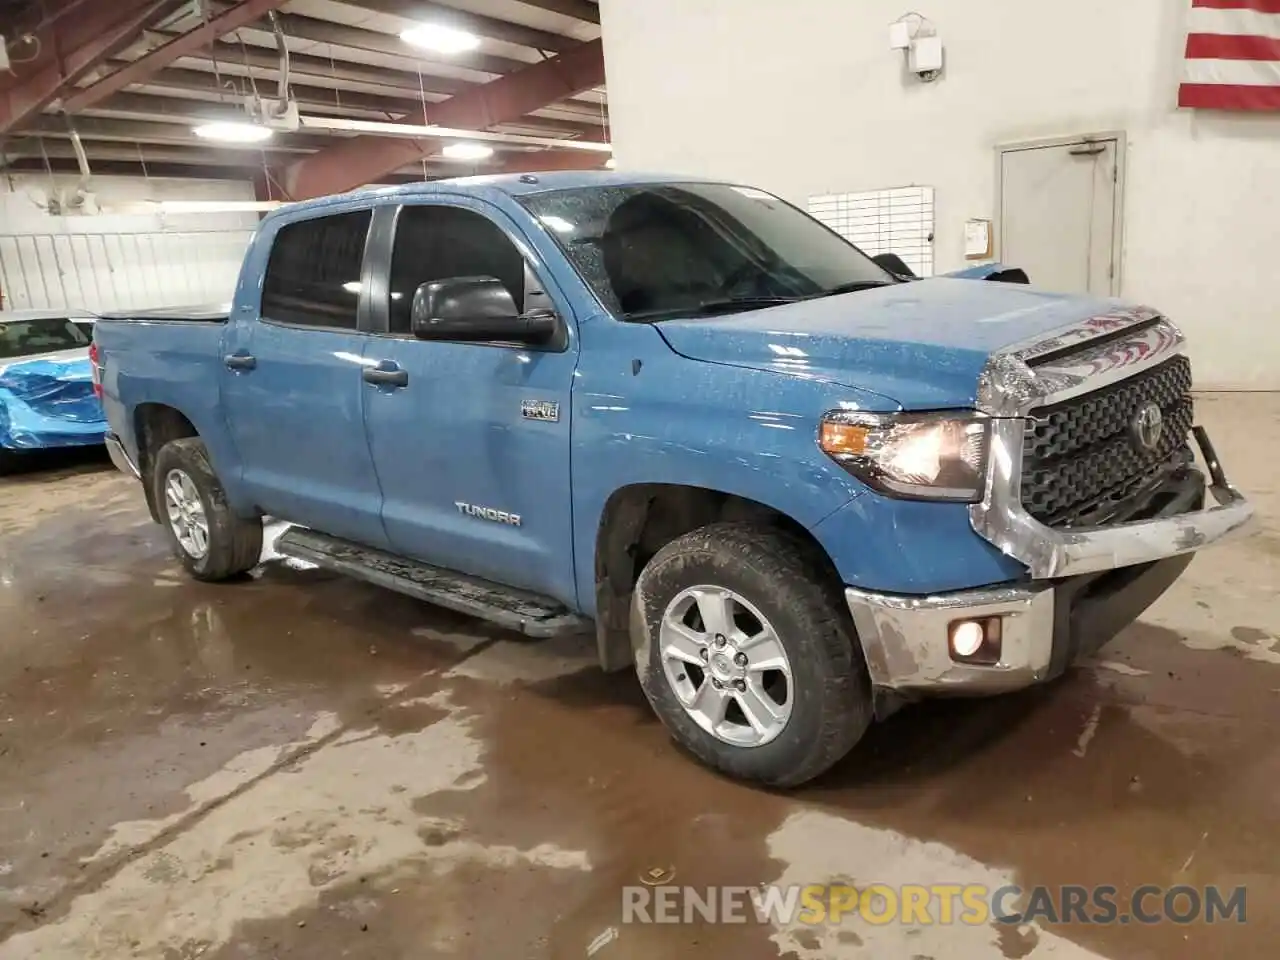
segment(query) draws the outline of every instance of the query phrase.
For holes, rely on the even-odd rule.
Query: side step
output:
[[[545,638],[590,630],[591,621],[573,613],[557,601],[474,577],[404,558],[300,527],[292,527],[279,537],[274,548],[280,553],[462,613],[486,620],[534,638]]]

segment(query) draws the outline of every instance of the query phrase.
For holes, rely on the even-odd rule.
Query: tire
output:
[[[151,478],[154,500],[173,553],[194,579],[212,582],[222,581],[246,572],[259,563],[262,550],[263,530],[260,520],[246,520],[233,513],[228,506],[224,489],[212,469],[204,442],[197,438],[185,438],[167,442],[157,454]],[[174,520],[172,500],[167,496],[167,485],[176,480],[180,485],[184,476],[190,484],[188,491],[200,503],[197,511],[192,498],[189,515],[197,517],[202,510],[205,529],[202,551],[199,543],[183,536],[183,522]]]
[[[847,754],[874,719],[871,687],[862,652],[838,585],[801,540],[773,527],[754,523],[716,523],[694,531],[666,545],[647,563],[638,580],[631,608],[631,630],[638,676],[649,702],[675,740],[705,764],[733,777],[777,787],[795,787],[821,774]],[[664,617],[670,612],[676,620],[696,587],[688,617],[696,625],[688,630],[697,643],[711,637],[710,656],[697,652],[708,666],[687,668],[694,660],[663,657],[661,639]],[[731,680],[723,659],[716,660],[717,642],[701,618],[702,599],[727,593],[736,594],[728,621],[738,641],[729,640],[723,650],[738,653],[742,680]],[[724,689],[739,706],[728,705],[718,730],[731,732],[730,737],[710,731],[681,702],[695,686],[700,696],[716,670],[722,671]],[[764,735],[753,725],[732,724],[748,717],[743,708],[750,690],[753,703],[761,703],[760,690],[771,682],[769,711],[787,714],[780,729]],[[755,657],[756,652],[779,647],[784,651],[791,677],[779,685],[776,673],[763,672],[767,662],[779,662],[776,656]],[[768,649],[758,644],[771,632],[777,641]],[[764,629],[750,640],[757,623]],[[667,641],[684,635],[667,633]]]

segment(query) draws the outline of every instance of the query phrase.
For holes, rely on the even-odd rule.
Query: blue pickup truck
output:
[[[1229,483],[1203,430],[1194,426],[1190,367],[1180,330],[1157,311],[986,280],[908,277],[893,258],[873,260],[806,214],[765,191],[737,184],[615,174],[552,174],[459,179],[353,193],[287,206],[264,219],[251,243],[229,311],[159,312],[98,321],[95,354],[116,465],[140,478],[148,505],[186,569],[199,580],[230,579],[259,563],[264,515],[292,522],[279,551],[539,637],[592,629],[604,670],[635,669],[651,705],[677,741],[715,769],[782,787],[812,779],[847,753],[873,720],[920,696],[1001,692],[1049,680],[1117,634],[1172,583],[1199,549],[1248,530],[1253,508]]]

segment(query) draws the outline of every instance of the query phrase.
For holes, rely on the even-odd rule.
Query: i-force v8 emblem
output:
[[[523,400],[521,406],[521,414],[524,419],[547,422],[558,422],[560,414],[558,401],[536,400]]]

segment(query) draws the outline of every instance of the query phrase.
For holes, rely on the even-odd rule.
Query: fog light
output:
[[[1001,649],[1001,620],[998,616],[988,618],[953,621],[949,626],[948,633],[950,652],[953,659],[960,661],[994,664],[1000,661]]]
[[[962,658],[970,658],[980,650],[985,638],[985,634],[982,624],[977,621],[960,621],[952,625],[950,642],[953,654]]]

